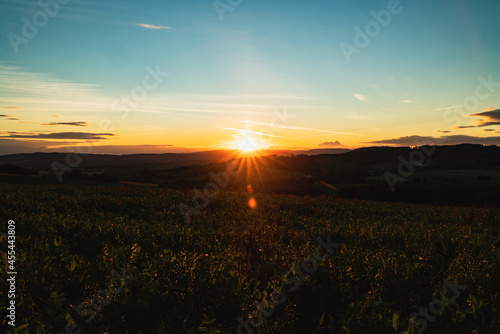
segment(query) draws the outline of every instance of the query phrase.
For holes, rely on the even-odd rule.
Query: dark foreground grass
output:
[[[179,211],[178,204],[192,205],[193,192],[123,187],[102,187],[0,184],[2,233],[6,233],[8,219],[16,221],[16,326],[20,333],[54,333],[66,332],[111,333],[238,333],[238,316],[245,320],[257,309],[256,303],[271,306],[260,310],[266,313],[260,326],[255,318],[252,327],[240,328],[240,333],[395,333],[412,329],[408,320],[411,314],[429,306],[434,299],[440,300],[446,280],[468,287],[438,315],[416,316],[421,330],[425,319],[426,333],[497,333],[500,326],[500,266],[499,215],[491,209],[450,208],[336,199],[332,197],[315,198],[228,192],[219,194],[200,215],[192,216],[190,225],[185,223]],[[282,276],[316,252],[318,236],[341,244],[328,259],[318,264],[307,279],[305,270],[291,272],[286,283]],[[5,265],[1,267],[2,286],[1,311],[5,315],[7,304],[7,241],[3,238],[1,252]],[[282,290],[280,305],[272,306],[270,293]],[[250,196],[256,197],[257,207],[251,210],[247,204]],[[15,332],[3,316],[2,331]],[[126,275],[121,281],[113,277]],[[453,296],[450,289],[444,297]]]

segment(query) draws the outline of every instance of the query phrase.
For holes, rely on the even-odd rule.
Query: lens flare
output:
[[[253,197],[249,200],[248,204],[250,208],[255,209],[257,205],[257,203],[254,197]]]

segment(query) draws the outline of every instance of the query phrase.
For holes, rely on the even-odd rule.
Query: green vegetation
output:
[[[99,187],[95,186],[8,184],[0,184],[0,211],[5,233],[8,219],[16,221],[17,308],[15,322],[21,333],[62,333],[67,323],[74,321],[87,333],[236,333],[237,317],[247,318],[255,309],[254,301],[263,301],[276,288],[282,288],[287,298],[284,304],[276,306],[273,313],[254,333],[396,333],[409,329],[408,316],[438,297],[445,286],[444,280],[453,281],[456,276],[459,283],[469,287],[433,321],[428,323],[427,333],[492,333],[500,328],[500,265],[500,214],[492,209],[456,208],[349,200],[323,196],[314,198],[241,192],[221,192],[200,215],[193,216],[189,225],[185,224],[177,206],[182,203],[191,204],[193,192],[159,188],[136,188],[125,186]],[[314,253],[319,235],[342,245],[293,292],[281,279],[286,272]],[[113,271],[123,269],[134,278],[89,323],[76,310],[78,306],[107,287]],[[1,270],[3,296],[7,290],[5,264]],[[247,204],[251,196],[255,197],[258,206],[251,210]],[[2,242],[1,255],[6,264],[7,243]],[[0,298],[0,308],[5,314],[8,299]],[[3,317],[2,331],[14,332]]]

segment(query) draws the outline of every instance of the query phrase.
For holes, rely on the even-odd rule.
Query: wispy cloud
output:
[[[351,113],[347,115],[346,114],[346,118],[356,120],[361,120],[359,121],[365,120],[369,120],[373,119],[372,117],[360,115],[356,113]]]
[[[260,125],[268,127],[275,127],[280,129],[299,130],[308,131],[323,132],[329,134],[351,134],[351,133],[335,131],[333,130],[326,130],[314,128],[305,127],[293,126],[289,126],[281,124],[274,124],[263,122],[262,122],[243,120],[238,121],[241,122],[248,124],[251,124]]]
[[[23,98],[9,99],[9,95],[13,94],[26,96],[30,95],[38,97],[43,95],[45,99],[49,96],[57,97],[64,95],[67,100],[73,100],[85,94],[87,97],[89,93],[93,92],[97,85],[92,85],[66,82],[54,78],[48,74],[31,72],[26,71],[20,67],[14,66],[9,63],[0,61],[0,88],[3,92],[0,96],[3,102],[14,103],[24,100]],[[16,107],[8,108],[15,109]]]
[[[414,103],[415,101],[407,99],[400,101],[402,103]]]
[[[449,133],[452,131],[446,130],[437,130],[438,133]]]
[[[249,133],[252,134],[260,135],[265,136],[280,138],[284,138],[285,137],[275,135],[267,134],[255,131],[248,130],[246,129],[242,129],[227,127],[218,127],[221,129],[234,131],[238,131],[238,133],[244,135]]]
[[[294,139],[292,140],[301,139],[310,138],[319,137],[330,136],[336,133],[325,133],[327,134],[310,135],[296,137],[290,138],[287,139]]]
[[[29,133],[11,132],[4,132],[0,137],[3,138],[14,138],[18,139],[22,138],[33,139],[60,139],[83,140],[97,140],[108,139],[107,137],[116,135],[109,133],[93,133],[71,132],[45,133],[27,132]]]
[[[83,121],[80,121],[76,122],[55,122],[40,124],[43,125],[57,126],[61,125],[72,126],[76,126],[83,127],[88,126],[88,123]]]
[[[12,106],[18,105],[22,108],[35,105],[39,108],[48,110],[52,113],[66,113],[70,111],[74,113],[101,113],[112,110],[112,105],[109,97],[104,94],[99,85],[85,84],[66,82],[55,77],[44,73],[29,72],[8,62],[0,61],[0,99],[2,103]],[[204,94],[180,94],[165,96],[152,94],[141,104],[140,108],[133,108],[132,112],[142,113],[161,114],[173,116],[204,118],[219,114],[236,115],[269,115],[274,110],[284,105],[290,108],[304,109],[323,108],[313,104],[296,104],[297,101],[307,100],[316,101],[315,97],[261,95],[226,95]],[[265,104],[250,103],[242,104],[242,100],[253,101],[264,101]]]
[[[455,105],[457,106],[452,106],[446,107],[436,108],[435,110],[441,111],[446,110],[456,109],[462,107],[462,105]]]
[[[352,97],[354,97],[359,100],[362,101],[368,100],[367,99],[367,97],[361,94],[357,93],[352,95],[354,96]]]
[[[451,128],[454,129],[464,129],[477,127],[473,125],[468,125],[470,126],[456,126]]]
[[[64,81],[52,75],[28,71],[9,62],[0,61],[0,100],[4,106],[18,106],[29,111],[37,112],[44,110],[53,115],[66,115],[70,113],[77,115],[85,113],[85,117],[95,117],[89,115],[115,111],[112,102],[117,96],[107,96],[106,90],[99,85],[85,84]],[[286,106],[290,109],[306,110],[326,108],[318,104],[318,98],[303,96],[262,95],[229,95],[180,93],[167,95],[151,92],[146,100],[140,103],[140,107],[131,109],[131,113],[139,113],[165,115],[165,117],[190,117],[200,119],[216,117],[221,114],[229,116],[248,116],[255,117],[259,115],[268,117],[276,110]]]
[[[136,25],[147,29],[158,30],[168,29],[172,29],[172,28],[168,26],[157,25],[153,25],[141,23]]]
[[[3,118],[7,120],[19,120],[19,119],[14,117],[10,115],[6,115],[2,114],[1,116],[0,114],[0,118]]]
[[[494,145],[500,145],[500,137],[482,137],[462,135],[450,135],[438,137],[423,136],[413,135],[414,136],[409,136],[366,142],[372,144],[381,144],[400,145],[405,146],[426,145],[433,145],[440,144],[453,145],[467,143],[471,144]]]
[[[2,109],[21,109],[18,107],[2,107]]]

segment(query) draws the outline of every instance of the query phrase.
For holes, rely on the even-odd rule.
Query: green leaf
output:
[[[216,318],[213,318],[209,320],[203,320],[202,323],[205,324],[211,324],[216,321]]]
[[[319,329],[322,325],[324,320],[325,312],[323,312],[318,325],[317,329]]]
[[[25,324],[24,324],[20,326],[15,329],[14,333],[17,333],[24,329],[28,327],[30,325],[27,323]]]
[[[72,259],[69,270],[70,272],[74,271],[74,270],[76,267],[76,261],[73,259]]]
[[[61,246],[62,242],[62,238],[59,236],[57,237],[55,237],[54,240],[54,245],[57,247]]]
[[[396,313],[394,313],[392,321],[392,325],[395,330],[397,331],[398,327],[398,325],[399,315]]]

